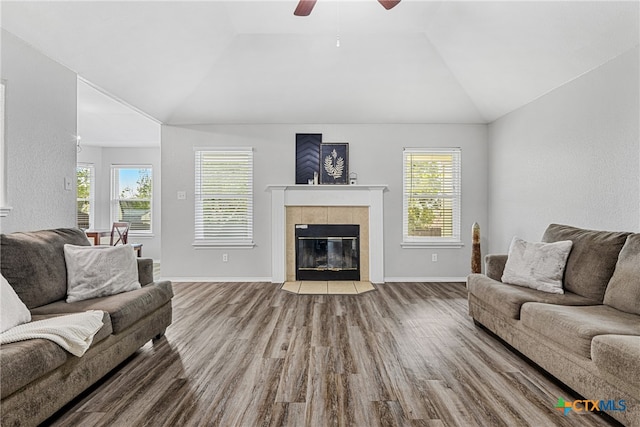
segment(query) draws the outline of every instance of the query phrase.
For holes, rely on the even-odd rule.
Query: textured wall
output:
[[[637,231],[640,223],[639,69],[638,47],[624,54],[491,124],[489,128],[489,248],[490,252],[506,252],[511,238],[515,235],[531,240],[539,240],[548,224],[554,222],[596,229]]]
[[[6,121],[5,140],[7,191],[7,202],[13,209],[1,222],[3,232],[22,231],[58,227],[74,226],[76,222],[76,151],[75,138],[77,126],[77,77],[75,73],[46,57],[3,30],[1,45],[1,76],[6,85]],[[71,190],[65,190],[64,182],[65,178],[71,179]]]

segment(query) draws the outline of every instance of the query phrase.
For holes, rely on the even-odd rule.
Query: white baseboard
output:
[[[173,282],[266,282],[271,283],[271,277],[166,277],[162,276],[160,280],[167,280]]]
[[[265,282],[272,283],[272,277],[166,277],[162,276],[161,280],[168,280],[174,282]],[[384,283],[392,283],[405,282],[410,283],[421,282],[444,282],[448,283],[457,282],[466,282],[466,277],[385,277]]]
[[[466,277],[385,277],[385,283],[402,282],[466,282]]]

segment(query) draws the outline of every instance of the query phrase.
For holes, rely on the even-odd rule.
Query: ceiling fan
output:
[[[294,12],[294,16],[308,16],[311,12],[317,0],[300,0]],[[401,0],[377,0],[387,10],[391,9],[397,5]]]

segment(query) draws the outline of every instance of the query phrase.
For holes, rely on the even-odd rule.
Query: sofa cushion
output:
[[[0,389],[2,399],[24,386],[61,366],[70,358],[75,357],[52,341],[44,339],[31,339],[0,346]],[[110,319],[108,313],[104,313],[102,327],[93,338],[92,346],[108,337],[112,331]],[[34,315],[32,320],[36,321],[54,317],[50,315]]]
[[[619,387],[622,385],[625,390],[638,399],[640,399],[640,336],[618,335],[601,335],[593,338],[591,348],[591,357],[598,369],[607,377],[609,381]]]
[[[19,297],[25,304],[30,309],[64,299],[67,292],[67,275],[63,248],[64,244],[70,244],[87,246],[91,244],[82,230],[70,228],[6,234],[0,235],[0,267],[3,275],[12,286]]]
[[[0,348],[0,369],[2,372],[0,379],[0,389],[2,398],[8,396],[17,390],[35,380],[45,374],[54,370],[66,362],[67,358],[74,356],[68,353],[54,342],[43,339],[33,339],[2,345]]]
[[[30,321],[31,319],[31,315],[28,309],[19,298],[11,286],[4,277],[0,275],[0,334],[14,327]]]
[[[640,316],[622,312],[605,305],[587,306],[565,306],[537,303],[524,303],[521,312],[521,320],[523,325],[571,352],[586,358],[591,358],[591,342],[594,336],[608,334],[631,335],[640,335]]]
[[[621,251],[612,277],[606,289],[604,297],[604,303],[619,310],[629,313],[640,314],[640,234],[632,234],[627,237],[626,242]]]
[[[550,243],[529,242],[514,236],[510,246],[508,256],[501,281],[505,283],[513,284],[551,293],[563,294],[563,276],[567,259],[573,243],[569,240]]]
[[[173,293],[170,281],[162,281],[147,285],[139,289],[114,295],[68,303],[63,300],[37,308],[32,310],[32,314],[57,314],[77,312],[91,310],[101,310],[109,313],[114,334],[119,333],[171,300]]]
[[[519,286],[507,284],[491,279],[483,275],[477,274],[471,274],[467,280],[467,286],[469,293],[473,295],[484,303],[483,304],[509,318],[516,319],[520,319],[520,313],[522,305],[528,302],[537,302],[553,304],[572,305],[580,306],[583,305],[593,305],[597,302],[567,291],[565,294],[554,294],[531,289]]]
[[[66,244],[64,248],[68,280],[66,301],[70,303],[82,300],[112,295],[133,290],[140,289],[141,285],[138,281],[137,263],[134,251],[130,245],[106,246],[78,246]]]
[[[544,233],[542,240],[546,242],[555,242],[565,240],[570,240],[574,243],[566,265],[564,279],[564,289],[571,292],[602,303],[606,287],[612,275],[621,249],[630,233],[624,232],[612,232],[588,230],[565,225],[551,224]]]

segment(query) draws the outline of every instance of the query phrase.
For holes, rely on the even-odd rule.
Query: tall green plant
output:
[[[149,175],[149,171],[145,169],[140,171],[141,173],[140,177],[137,181],[136,198],[147,199],[151,198],[152,187],[151,178]]]

